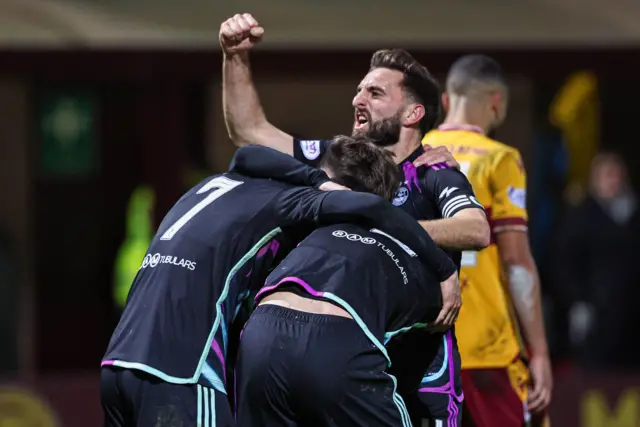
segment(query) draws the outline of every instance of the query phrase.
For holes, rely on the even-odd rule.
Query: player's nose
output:
[[[363,90],[355,95],[352,101],[352,106],[355,108],[362,108],[365,106],[365,102],[366,98],[363,94]]]

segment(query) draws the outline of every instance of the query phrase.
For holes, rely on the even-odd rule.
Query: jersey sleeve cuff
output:
[[[526,232],[528,229],[528,225],[527,220],[521,217],[505,217],[507,218],[491,219],[490,221],[490,225],[493,233],[498,233],[504,231],[521,231]]]

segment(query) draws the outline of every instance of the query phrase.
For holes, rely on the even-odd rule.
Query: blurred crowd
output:
[[[557,322],[546,327],[550,332],[566,338],[554,341],[561,347],[557,353],[568,355],[576,363],[584,367],[614,369],[640,366],[640,343],[634,337],[636,325],[640,324],[640,311],[637,306],[640,295],[640,278],[637,265],[640,243],[640,212],[636,193],[630,184],[627,167],[621,155],[610,152],[604,152],[597,155],[591,163],[589,188],[586,194],[580,194],[579,190],[568,188],[566,211],[558,226],[553,249],[552,282],[545,285],[552,287],[554,298],[553,302],[558,311]]]

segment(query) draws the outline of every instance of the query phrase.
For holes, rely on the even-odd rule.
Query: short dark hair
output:
[[[505,74],[499,63],[491,57],[480,54],[473,54],[464,56],[455,61],[448,74],[447,81],[447,91],[453,94],[460,95],[465,95],[477,88],[478,84],[495,84],[507,87]]]
[[[441,90],[439,85],[435,78],[431,75],[427,68],[414,59],[410,53],[402,49],[384,49],[376,51],[372,56],[370,63],[370,71],[379,68],[387,68],[393,70],[400,71],[403,75],[403,79],[401,83],[404,90],[414,101],[424,106],[425,110],[425,116],[420,122],[420,128],[422,136],[439,124],[442,112],[441,97]]]
[[[375,145],[372,140],[364,136],[348,136],[340,135],[335,137],[323,157],[321,166],[330,170],[334,176],[332,181],[350,188],[355,191],[364,191],[374,193],[388,200],[392,199],[400,183],[400,172],[394,161],[391,153],[384,149]]]

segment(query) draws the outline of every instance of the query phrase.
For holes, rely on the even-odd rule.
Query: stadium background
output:
[[[640,179],[635,102],[640,99],[640,5],[622,0],[572,2],[568,0],[483,0],[311,1],[291,0],[208,2],[204,0],[122,0],[102,1],[4,0],[0,3],[0,340],[0,426],[50,426],[83,427],[101,424],[97,382],[99,361],[118,313],[113,301],[117,254],[137,237],[127,231],[129,197],[143,183],[154,189],[156,222],[186,188],[210,171],[224,170],[234,149],[225,132],[220,106],[220,56],[217,44],[219,22],[236,12],[252,12],[267,29],[266,41],[253,55],[254,72],[269,120],[298,136],[327,137],[350,128],[352,117],[350,100],[375,48],[405,47],[440,78],[458,55],[479,51],[495,56],[510,75],[512,90],[509,118],[497,137],[521,149],[528,169],[532,241],[541,272],[548,314],[547,325],[556,368],[554,398],[551,410],[553,425],[565,427],[640,427],[640,355],[637,369],[585,372],[572,363],[562,313],[556,302],[549,257],[569,185],[584,186],[590,158],[596,147],[617,149],[626,157],[634,184]]]

